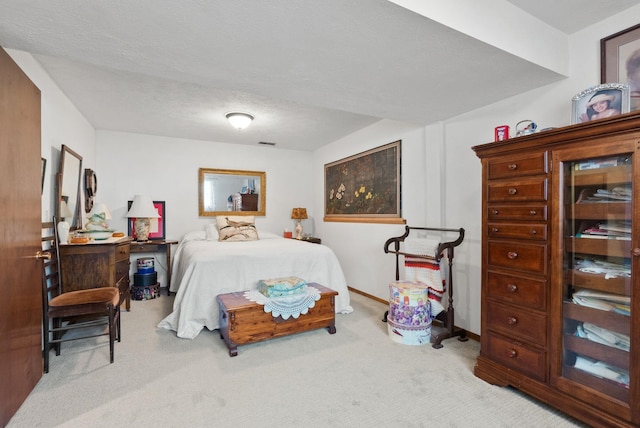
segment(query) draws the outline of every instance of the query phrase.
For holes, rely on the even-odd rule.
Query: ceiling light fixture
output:
[[[232,126],[240,130],[247,128],[251,123],[254,118],[251,114],[239,112],[232,112],[228,113],[224,116],[228,119]]]

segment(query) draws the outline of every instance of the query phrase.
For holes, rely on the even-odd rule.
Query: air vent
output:
[[[277,143],[269,142],[261,141],[257,143],[261,145],[271,146],[275,146],[276,144]]]

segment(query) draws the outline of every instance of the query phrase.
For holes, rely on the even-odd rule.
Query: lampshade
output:
[[[228,119],[232,126],[240,130],[247,128],[251,123],[254,118],[253,116],[247,113],[237,112],[231,112],[226,114],[226,118]]]
[[[101,202],[99,203],[94,204],[89,214],[89,218],[90,217],[96,214],[104,214],[104,219],[107,220],[111,220],[112,216],[108,207],[105,203]]]
[[[61,200],[60,205],[60,216],[63,221],[64,219],[72,216],[72,214],[70,210],[66,201],[65,200]]]
[[[308,218],[306,208],[293,208],[291,216],[292,219],[300,220]]]
[[[148,196],[142,195],[135,195],[133,202],[127,214],[127,217],[132,218],[159,218],[161,217],[158,212],[154,206],[152,200]]]

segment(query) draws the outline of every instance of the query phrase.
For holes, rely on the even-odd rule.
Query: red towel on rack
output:
[[[440,242],[426,239],[413,239],[405,241],[405,252],[415,255],[431,257],[433,259],[427,259],[419,257],[404,256],[405,272],[405,279],[411,281],[420,281],[427,284],[428,288],[428,298],[431,304],[431,314],[433,319],[446,308],[442,305],[442,297],[446,290],[446,282],[445,278],[442,274],[440,263],[435,260],[436,250]]]

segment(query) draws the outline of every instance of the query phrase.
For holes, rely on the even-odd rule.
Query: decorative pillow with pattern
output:
[[[259,239],[257,230],[255,226],[255,220],[254,216],[218,216],[216,219],[218,230],[218,241],[251,241]]]

